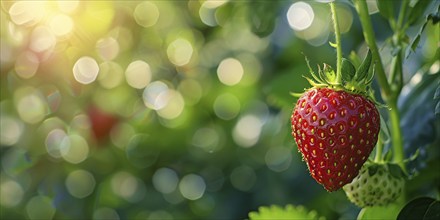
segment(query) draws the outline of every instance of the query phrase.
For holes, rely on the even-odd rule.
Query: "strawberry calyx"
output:
[[[393,177],[398,178],[408,178],[408,176],[407,174],[398,164],[390,162],[381,162],[367,160],[364,165],[368,172],[370,176],[374,176],[378,170],[382,167],[390,173]]]
[[[341,69],[340,73],[334,71],[330,65],[324,63],[322,69],[318,64],[318,73],[317,75],[311,67],[309,60],[305,57],[306,62],[312,77],[313,78],[305,77],[312,86],[314,88],[331,88],[335,90],[343,90],[355,94],[360,94],[370,98],[372,100],[374,100],[370,87],[372,81],[374,77],[374,68],[370,72],[370,68],[372,61],[372,55],[370,50],[368,50],[367,54],[363,61],[360,65],[357,70],[354,66],[348,59],[342,58]],[[300,97],[303,93],[292,93],[290,94],[296,97]]]

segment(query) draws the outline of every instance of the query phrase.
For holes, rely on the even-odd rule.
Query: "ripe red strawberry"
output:
[[[91,130],[94,137],[98,142],[102,142],[106,140],[106,139],[110,133],[111,129],[118,123],[119,119],[114,115],[106,112],[95,106],[90,106],[87,112],[91,123]]]
[[[375,105],[366,95],[368,86],[372,78],[367,72],[371,61],[371,54],[368,54],[366,59],[359,68],[358,72],[354,73],[354,68],[350,62],[344,59],[342,77],[338,77],[327,65],[317,78],[311,70],[312,77],[320,84],[310,81],[314,87],[306,91],[298,100],[291,117],[292,134],[313,178],[327,190],[331,192],[339,189],[346,184],[351,182],[358,174],[360,169],[369,156],[377,141],[380,128],[380,115]]]
[[[360,95],[350,93],[343,91],[339,91],[328,88],[316,88],[310,90],[303,95],[298,101],[291,118],[292,128],[292,135],[293,135],[313,178],[321,184],[329,191],[333,191],[352,181],[357,175],[359,170],[367,159],[374,147],[377,141],[380,128],[380,116],[373,102]]]

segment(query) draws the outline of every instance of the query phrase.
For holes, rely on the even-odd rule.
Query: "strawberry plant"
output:
[[[397,215],[406,202],[405,181],[418,176],[408,170],[408,164],[419,156],[419,151],[413,151],[412,158],[406,158],[404,146],[411,146],[403,143],[405,138],[402,134],[401,117],[398,101],[404,86],[403,80],[404,62],[417,47],[422,33],[428,22],[439,22],[439,12],[427,15],[425,21],[416,36],[409,42],[405,33],[409,26],[413,25],[418,18],[413,13],[423,12],[430,3],[429,1],[401,1],[399,14],[396,21],[394,10],[398,5],[391,1],[376,1],[380,14],[387,19],[394,33],[384,44],[392,49],[391,67],[386,71],[372,25],[366,2],[362,0],[352,0],[352,4],[359,16],[366,44],[370,48],[364,61],[359,65],[357,70],[351,62],[343,57],[336,2],[330,2],[335,34],[335,43],[329,43],[337,50],[336,72],[326,64],[315,74],[306,58],[311,78],[306,74],[306,78],[312,86],[303,93],[292,93],[298,98],[291,117],[292,135],[312,177],[329,192],[343,188],[348,199],[357,206],[363,208],[357,219],[382,218],[391,218],[406,219],[409,214],[408,209],[415,209],[415,202],[407,204],[398,217]],[[440,217],[440,210],[435,206],[426,209],[429,215],[423,213],[411,214],[412,218],[430,219]],[[380,89],[380,98],[384,104],[377,103],[371,84],[375,72]],[[391,133],[388,135],[388,125],[381,123],[378,108],[384,108],[381,112],[387,116]],[[353,53],[349,55],[353,62],[359,62],[359,58]],[[391,207],[381,215],[378,207]],[[390,148],[384,157],[383,153],[385,145]],[[374,157],[369,155],[376,146]],[[369,70],[372,61],[374,66]]]

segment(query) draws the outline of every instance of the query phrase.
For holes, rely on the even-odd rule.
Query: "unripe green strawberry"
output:
[[[377,206],[383,206],[392,203],[403,193],[404,181],[403,175],[399,174],[401,171],[399,167],[396,173],[392,173],[388,165],[384,164],[380,164],[366,163],[362,168],[358,176],[350,183],[344,186],[343,188],[349,200],[353,203],[360,207]]]
[[[307,164],[312,177],[329,191],[335,191],[351,181],[357,176],[359,170],[367,159],[374,147],[377,141],[380,128],[380,117],[378,111],[373,102],[362,96],[328,88],[316,88],[308,91],[299,99],[291,117],[292,129],[292,134],[296,141],[298,148]]]

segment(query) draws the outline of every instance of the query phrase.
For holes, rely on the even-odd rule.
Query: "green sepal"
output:
[[[309,83],[311,85],[314,87],[324,87],[327,85],[324,83],[316,82],[311,79],[307,77],[303,76]]]
[[[315,73],[312,68],[311,69],[310,63],[307,57],[305,55],[305,60],[308,67],[309,71],[312,76],[314,80],[320,84],[324,84],[320,78],[319,80],[319,76],[318,78]],[[310,80],[309,81],[310,83]]]
[[[371,50],[368,50],[367,54],[363,61],[356,72],[354,79],[354,80],[359,81],[363,80],[367,74],[370,66],[371,65],[372,57]]]
[[[334,48],[337,48],[337,44],[330,41],[329,40],[329,45]]]
[[[294,97],[299,98],[305,93],[296,93],[290,92],[289,94]]]
[[[365,81],[364,84],[368,86],[369,85],[370,85],[374,78],[375,74],[375,63],[373,63],[373,65],[370,71],[368,71],[368,74],[366,78],[365,77]]]
[[[327,84],[332,85],[338,85],[336,81],[336,74],[330,65],[324,63],[323,70],[320,69],[319,74],[321,79],[323,79]]]
[[[418,148],[414,154],[413,154],[408,158],[403,161],[404,164],[405,162],[405,164],[413,161],[416,160],[420,153],[420,151]]]
[[[369,176],[373,176],[378,170],[380,165],[377,164],[373,164],[369,166],[368,169]]]
[[[359,67],[361,63],[361,59],[360,58],[356,53],[355,51],[351,51],[349,55],[349,59],[350,59],[352,63],[355,67]]]
[[[342,58],[341,71],[343,81],[347,82],[352,80],[356,72],[356,70],[353,64],[348,60],[344,58]]]
[[[387,164],[388,168],[388,169],[391,175],[398,179],[402,178],[406,176],[402,169],[399,165],[393,163],[389,163]]]

